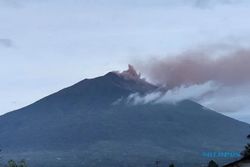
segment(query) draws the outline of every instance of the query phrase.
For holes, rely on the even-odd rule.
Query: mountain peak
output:
[[[114,73],[115,73],[120,76],[124,78],[124,79],[131,80],[142,80],[141,75],[141,74],[137,72],[133,66],[129,64],[128,67],[128,69],[122,72],[115,71]]]
[[[119,86],[121,89],[129,90],[130,93],[139,92],[143,93],[150,92],[158,88],[157,86],[148,82],[143,78],[142,78],[140,73],[138,73],[132,65],[128,65],[128,69],[124,71],[120,72],[118,71],[114,71],[110,72],[103,76],[99,77],[93,80],[97,81],[96,79],[102,83],[103,85],[104,81],[110,86],[111,85]]]
[[[204,163],[204,158],[200,156],[200,153],[208,150],[233,150],[238,151],[243,146],[245,135],[249,130],[249,125],[231,119],[210,110],[206,109],[192,101],[186,101],[176,104],[159,104],[127,105],[126,100],[129,95],[136,93],[145,94],[158,88],[140,78],[140,74],[137,73],[133,66],[129,66],[128,70],[121,72],[110,72],[105,75],[96,78],[83,80],[76,84],[44,98],[35,103],[23,108],[0,117],[0,133],[1,149],[4,149],[3,157],[7,159],[17,159],[21,157],[28,160],[30,165],[39,167],[44,166],[56,167],[61,166],[89,166],[96,167],[100,166],[105,167],[128,166],[146,166],[152,162],[157,158],[163,159],[167,162],[175,160],[175,157],[184,157],[191,156],[194,158],[186,160],[180,159],[178,166],[193,166]],[[125,99],[125,103],[119,102]],[[57,161],[59,157],[62,161]],[[192,121],[195,117],[196,121]],[[177,147],[178,151],[174,151]]]

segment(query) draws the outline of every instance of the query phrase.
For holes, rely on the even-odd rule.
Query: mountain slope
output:
[[[70,87],[42,99],[33,104],[19,110],[4,115],[0,117],[0,143],[5,159],[12,157],[28,159],[30,164],[36,166],[107,166],[150,165],[154,160],[159,159],[167,162],[171,161],[188,166],[187,164],[193,165],[207,160],[201,156],[202,152],[209,151],[238,151],[243,147],[248,130],[248,124],[243,123],[227,117],[207,109],[196,103],[188,100],[175,104],[158,104],[132,105],[125,103],[113,103],[120,99],[125,99],[132,93],[138,92],[143,93],[154,91],[157,87],[146,82],[140,79],[132,68],[127,71],[120,73],[112,72],[100,77],[92,79],[86,79]]]

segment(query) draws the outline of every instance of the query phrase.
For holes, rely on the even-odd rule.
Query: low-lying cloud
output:
[[[235,87],[220,87],[217,91],[212,93],[213,94],[208,95],[203,99],[199,99],[199,101],[198,102],[209,108],[225,113],[228,113],[240,111],[245,111],[250,110],[250,85],[243,85],[245,86]]]
[[[153,92],[146,95],[141,95],[137,93],[131,94],[128,98],[128,102],[135,104],[157,103],[169,103],[174,104],[180,101],[182,101],[188,99],[194,100],[194,101],[202,99],[205,96],[215,91],[219,88],[218,84],[216,84],[213,82],[208,82],[203,84],[197,85],[185,86],[185,85],[166,91],[167,92],[159,91]]]

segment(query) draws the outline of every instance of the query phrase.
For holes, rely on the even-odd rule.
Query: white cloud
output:
[[[141,95],[138,93],[136,93],[129,95],[128,99],[127,97],[127,102],[135,105],[140,104],[145,104],[155,102],[157,101],[157,99],[161,98],[162,94],[162,92],[153,92],[145,95]]]
[[[239,86],[229,87],[226,86],[222,87],[214,93],[207,96],[203,99],[200,99],[199,102],[200,103],[206,106],[219,112],[221,112],[227,114],[236,113],[238,112],[239,113],[244,110],[245,111],[248,109],[250,112],[250,95],[249,97],[250,91],[250,86],[248,85],[243,85]]]
[[[130,95],[127,100],[131,103],[137,105],[137,104],[156,103],[171,103],[173,104],[187,99],[196,101],[200,99],[201,99],[208,94],[212,93],[218,89],[219,87],[220,86],[211,81],[208,82],[203,84],[197,84],[189,86],[181,85],[183,86],[173,88],[173,89],[166,91],[165,93],[161,91],[153,92],[145,95],[141,95],[137,93],[133,94]]]
[[[161,103],[167,103],[174,104],[187,99],[195,101],[201,104],[206,107],[229,116],[236,118],[243,121],[250,122],[250,98],[249,93],[250,95],[250,86],[248,85],[226,86],[211,81],[203,84],[197,84],[189,86],[184,86],[176,87],[172,89],[165,92],[159,91],[150,93],[145,95],[141,95],[138,93],[131,94],[127,99],[127,102],[130,104],[137,105],[150,103],[154,104]]]
[[[197,84],[189,86],[183,86],[175,88],[166,92],[161,98],[157,100],[157,103],[165,103],[163,102],[175,103],[184,100],[188,99],[196,101],[199,99],[200,99],[207,94],[211,93],[217,90],[219,87],[218,85],[211,81],[210,81],[203,84]]]

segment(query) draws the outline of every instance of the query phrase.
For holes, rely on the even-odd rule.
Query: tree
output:
[[[27,167],[26,161],[23,159],[18,163],[17,163],[13,160],[9,160],[6,166],[5,164],[5,167]],[[0,154],[2,152],[1,148],[0,150]],[[0,155],[0,161],[2,157]],[[0,167],[2,167],[2,164],[0,164]]]
[[[1,154],[2,150],[0,148],[0,166],[2,166],[2,158]]]
[[[208,164],[208,167],[218,167],[218,165],[215,161],[211,160]]]
[[[168,166],[170,167],[175,167],[173,163]]]
[[[249,160],[250,156],[250,143],[246,143],[248,144],[246,145],[244,151],[240,154],[242,154],[243,158],[248,158]],[[250,139],[250,135],[249,136],[248,134],[247,139]]]
[[[18,165],[18,167],[27,167],[26,161],[24,159],[20,161]]]
[[[156,160],[155,163],[156,167],[159,167],[159,165],[161,161],[160,160]]]
[[[8,163],[8,167],[17,167],[17,165],[15,161],[13,160],[9,160]]]

